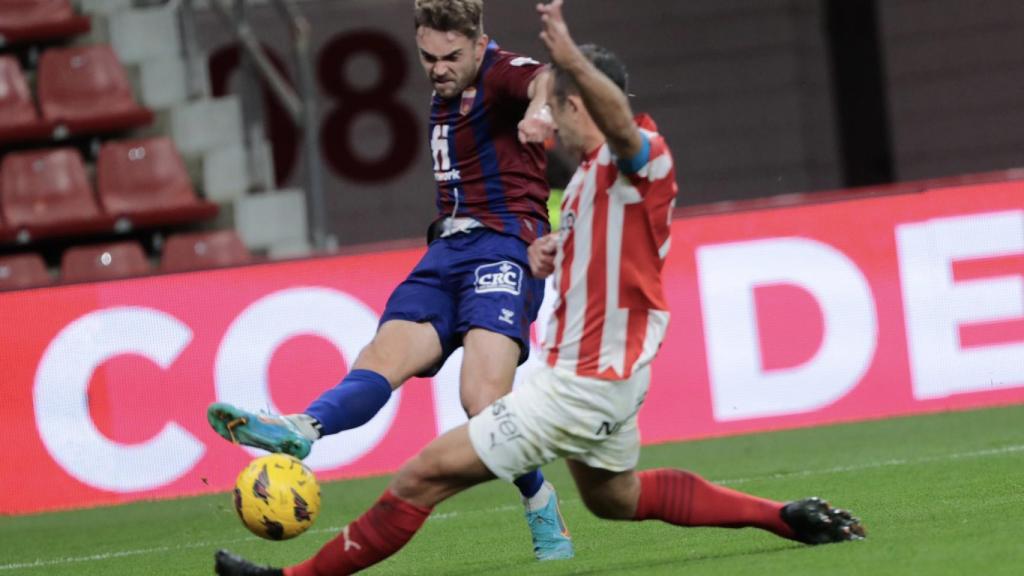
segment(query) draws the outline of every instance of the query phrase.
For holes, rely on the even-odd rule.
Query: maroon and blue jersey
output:
[[[518,139],[518,126],[529,104],[528,86],[541,67],[540,63],[530,58],[502,50],[493,41],[488,47],[475,83],[466,89],[459,98],[444,99],[434,94],[431,107],[429,133],[437,195],[438,219],[451,216],[474,218],[494,231],[518,237],[528,243],[549,231],[547,201],[549,190],[546,178],[546,155],[542,144],[521,144]]]

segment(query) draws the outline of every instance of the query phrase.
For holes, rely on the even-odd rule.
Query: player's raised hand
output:
[[[544,279],[554,272],[555,262],[558,246],[558,236],[555,234],[549,234],[534,241],[528,248],[528,257],[531,270],[534,277],[540,279]]]
[[[554,0],[548,4],[540,3],[536,7],[541,19],[542,29],[540,37],[550,53],[552,62],[565,69],[586,60],[571,37],[562,12],[564,0]]]

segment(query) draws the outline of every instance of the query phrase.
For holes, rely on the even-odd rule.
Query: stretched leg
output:
[[[460,378],[460,395],[464,409],[471,417],[511,391],[521,351],[518,343],[508,336],[483,329],[472,329],[463,338],[464,354]],[[558,499],[553,486],[545,480],[540,469],[535,469],[513,480],[523,499],[536,557],[541,560],[570,559],[574,554],[571,541],[558,508]]]
[[[254,566],[246,561],[222,551],[216,555],[216,572],[222,576],[332,576],[351,574],[377,563],[398,552],[415,534],[438,503],[472,486],[493,479],[493,475],[479,459],[470,441],[467,426],[463,425],[435,440],[401,469],[379,500],[359,518],[342,529],[341,533],[323,546],[319,552],[305,562],[283,570]]]
[[[366,423],[386,404],[392,391],[414,375],[427,373],[439,365],[451,340],[456,299],[444,281],[451,261],[446,242],[434,242],[407,278],[391,294],[382,316],[381,325],[370,344],[361,352],[350,372],[340,384],[324,393],[306,409],[305,416],[294,419],[309,426],[303,432],[315,438],[358,427]]]
[[[304,458],[309,452],[313,442],[322,436],[357,427],[367,422],[387,403],[392,391],[411,376],[428,371],[440,362],[452,337],[455,300],[443,281],[450,260],[445,243],[435,242],[406,279],[392,292],[382,317],[381,325],[370,344],[361,352],[350,372],[340,384],[325,392],[302,413],[279,417],[258,416],[226,403],[212,403],[207,412],[209,423],[223,437],[233,442]]]
[[[841,510],[833,509],[819,499],[806,499],[787,504],[757,497],[714,484],[693,473],[681,470],[663,469],[643,471],[612,472],[590,467],[578,461],[569,460],[568,464],[585,503],[594,514],[605,519],[638,521],[654,519],[680,526],[706,526],[732,528],[757,527],[786,538],[812,544],[859,539],[865,535],[858,520]]]
[[[360,426],[369,421],[388,402],[392,390],[396,389],[412,376],[425,372],[440,361],[442,352],[439,336],[431,324],[392,320],[383,324],[371,342],[360,354],[348,375],[335,387],[325,392],[306,409],[305,413],[319,422],[319,435],[329,435]]]
[[[307,408],[305,413],[285,416],[257,415],[230,404],[212,403],[207,412],[209,423],[222,437],[236,443],[293,455],[301,459],[308,455],[313,442],[322,436],[361,426],[370,420],[388,401],[392,391],[410,377],[427,370],[438,362],[442,354],[439,335],[431,324],[394,320],[383,324],[370,344],[361,352],[352,369],[339,385],[325,392]]]

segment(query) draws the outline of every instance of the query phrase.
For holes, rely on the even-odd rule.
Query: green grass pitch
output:
[[[561,462],[544,469],[560,491],[564,513],[577,543],[576,560],[541,564],[532,561],[529,537],[514,488],[497,482],[478,487],[440,506],[415,539],[397,556],[370,571],[377,574],[654,574],[787,576],[884,574],[1024,575],[1024,405],[971,412],[942,414],[649,447],[645,449],[640,468],[669,466],[686,468],[741,490],[781,500],[819,494],[859,515],[869,530],[867,541],[808,548],[756,530],[684,529],[657,523],[614,523],[597,520],[584,509]],[[223,546],[258,561],[278,565],[302,561],[376,498],[387,482],[386,477],[324,484],[322,513],[314,530],[290,542],[274,543],[251,538],[239,522],[226,495],[15,518],[0,517],[0,575],[161,575],[212,574],[212,553]]]

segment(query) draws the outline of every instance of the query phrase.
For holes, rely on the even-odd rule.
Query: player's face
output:
[[[481,35],[476,41],[458,32],[444,32],[421,26],[417,31],[417,42],[420,60],[435,92],[443,98],[450,99],[460,95],[464,89],[474,82],[488,42],[487,35]]]
[[[582,102],[578,96],[570,96],[563,101],[556,97],[552,98],[550,106],[557,129],[559,138],[566,149],[572,153],[582,155],[587,152],[585,143],[581,129],[581,113]]]

